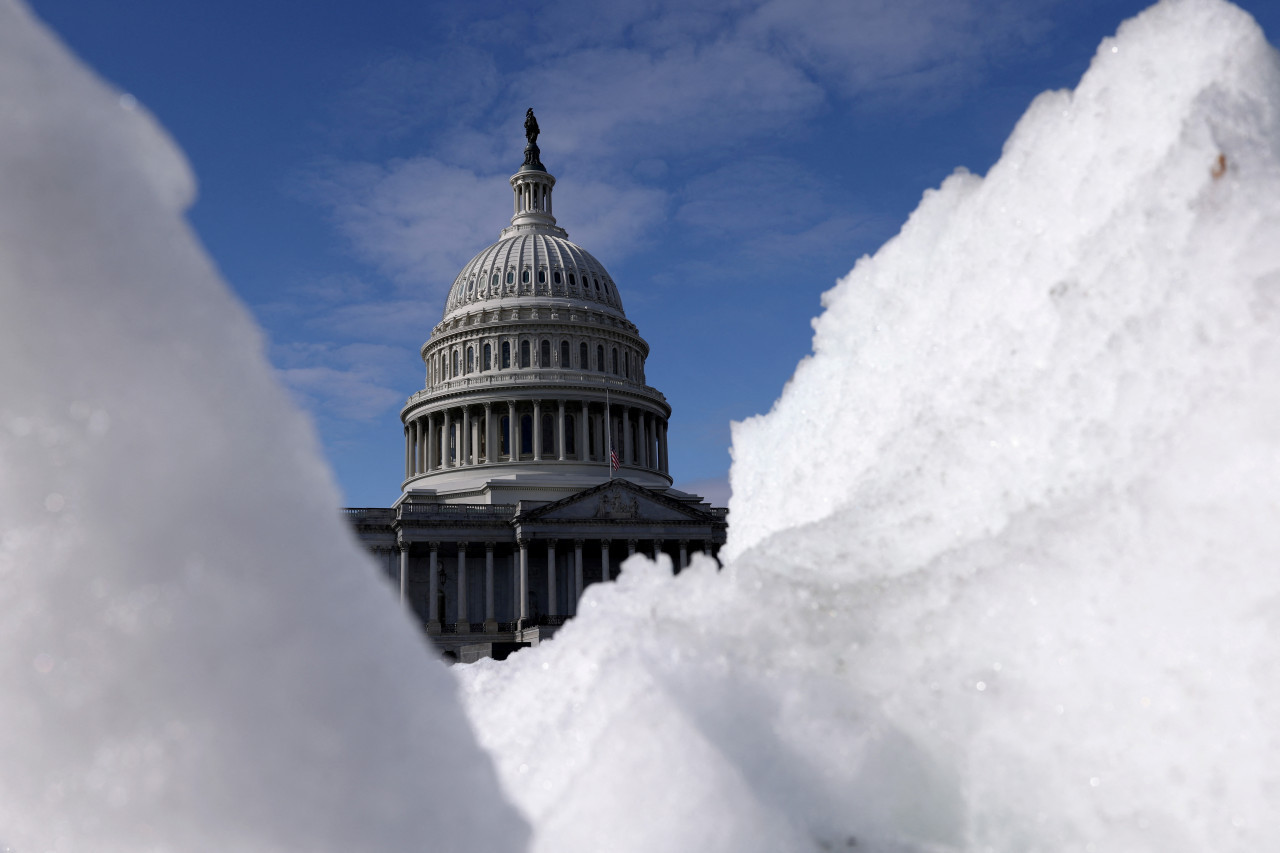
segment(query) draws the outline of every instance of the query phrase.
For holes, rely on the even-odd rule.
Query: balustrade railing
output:
[[[469,518],[510,519],[515,515],[515,504],[418,504],[406,503],[399,507],[401,517],[426,518]]]

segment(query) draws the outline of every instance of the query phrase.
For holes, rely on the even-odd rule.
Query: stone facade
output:
[[[475,256],[454,280],[442,319],[422,348],[426,385],[404,405],[405,476],[401,497],[392,508],[351,508],[346,515],[442,652],[463,661],[543,640],[573,614],[586,585],[616,576],[618,564],[632,553],[668,554],[679,570],[696,550],[714,554],[725,539],[727,511],[673,488],[668,470],[667,431],[670,408],[662,394],[644,382],[648,345],[625,315],[617,286],[599,261],[570,241],[551,213],[554,178],[544,170],[532,137],[521,169],[511,178],[515,214],[498,241]]]

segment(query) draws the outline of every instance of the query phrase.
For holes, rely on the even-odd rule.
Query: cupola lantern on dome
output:
[[[713,553],[725,539],[725,511],[712,508],[699,497],[673,489],[668,467],[667,425],[671,410],[663,395],[644,379],[649,346],[626,316],[617,287],[601,262],[571,241],[552,213],[553,177],[540,162],[537,121],[531,109],[526,113],[524,163],[510,180],[516,206],[509,227],[462,268],[449,291],[442,318],[421,348],[426,383],[403,407],[405,470],[401,497],[391,509],[348,510],[359,536],[375,553],[396,554],[387,567],[441,649],[447,652],[493,654],[499,642],[529,643],[548,636],[576,606],[585,584],[612,578],[612,568],[644,541],[654,554],[665,552],[682,568],[692,550]],[[466,571],[468,548],[484,552],[485,577]],[[539,553],[530,555],[532,541],[539,540]]]

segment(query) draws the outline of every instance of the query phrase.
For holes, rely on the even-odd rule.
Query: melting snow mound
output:
[[[471,716],[516,801],[535,826],[535,850],[989,850],[1252,851],[1280,848],[1280,570],[1280,61],[1251,17],[1222,0],[1165,0],[1106,39],[1076,90],[1046,93],[1033,102],[985,179],[960,171],[926,196],[899,234],[827,293],[813,348],[770,413],[735,426],[731,539],[722,573],[704,562],[672,580],[669,565],[630,559],[618,583],[589,588],[578,617],[553,642],[510,659],[461,669]]]
[[[470,735],[454,687],[339,518],[338,498],[308,421],[290,404],[265,359],[261,334],[215,273],[181,216],[195,193],[187,162],[143,110],[92,78],[19,4],[0,0],[0,482],[0,849],[59,853],[165,851],[399,851],[435,849],[517,850],[527,831],[500,793],[492,765]]]

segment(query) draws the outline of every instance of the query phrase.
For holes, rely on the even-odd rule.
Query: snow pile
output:
[[[221,282],[181,218],[194,193],[187,165],[161,130],[126,97],[117,97],[85,71],[14,0],[0,0],[0,432],[0,849],[24,851],[204,851],[520,849],[526,828],[500,795],[491,764],[468,733],[455,688],[338,520],[337,496],[309,424],[288,402],[264,359],[261,335]]]
[[[735,428],[730,561],[719,576],[705,563],[673,580],[639,557],[628,562],[618,584],[589,589],[579,617],[550,645],[462,671],[471,715],[509,790],[535,827],[535,850],[992,850],[1251,851],[1280,848],[1280,731],[1280,263],[1280,62],[1251,18],[1222,0],[1165,0],[1106,40],[1075,92],[1047,92],[1034,102],[986,179],[959,172],[926,197],[899,235],[829,292],[813,348],[771,413]]]

